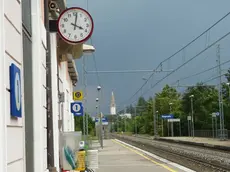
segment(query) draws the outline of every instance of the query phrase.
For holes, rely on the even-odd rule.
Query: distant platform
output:
[[[229,147],[230,150],[230,140],[221,141],[220,139],[209,138],[197,137],[192,138],[194,137],[160,137],[160,139],[164,140],[168,140],[185,142],[189,142],[193,143],[202,144],[205,146],[206,145],[212,147],[216,146]]]

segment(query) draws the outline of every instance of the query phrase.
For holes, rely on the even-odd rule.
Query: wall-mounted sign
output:
[[[21,86],[21,79],[20,70],[16,65],[12,63],[10,67],[10,100],[11,116],[18,117],[22,117],[22,103]]]
[[[83,107],[82,102],[72,102],[71,105],[71,113],[75,114],[73,115],[76,116],[83,116],[84,112],[83,111]]]
[[[84,100],[83,99],[83,92],[81,91],[77,91],[73,92],[73,100],[78,101]]]

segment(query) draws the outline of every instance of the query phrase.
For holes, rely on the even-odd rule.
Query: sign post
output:
[[[167,119],[173,119],[174,117],[174,115],[172,114],[163,114],[165,115],[161,115],[162,120]],[[167,120],[168,135],[169,137],[169,124]],[[163,125],[163,120],[162,123]],[[163,128],[162,129],[163,131]],[[163,136],[163,135],[162,134],[162,136]]]
[[[171,122],[173,124],[175,122],[179,122],[179,127],[180,137],[181,135],[181,130],[180,119],[178,118],[174,119],[168,119],[168,122]]]
[[[217,117],[219,116],[219,112],[214,112],[211,114],[212,118],[212,133],[214,139],[215,137],[215,133],[217,138],[218,137],[217,128]],[[214,123],[215,121],[215,125],[214,127]]]
[[[191,136],[191,121],[192,117],[191,116],[187,116],[188,124],[188,136]]]

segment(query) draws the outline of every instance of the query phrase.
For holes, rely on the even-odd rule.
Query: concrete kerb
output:
[[[155,138],[155,140],[163,141],[171,143],[178,143],[188,145],[192,145],[202,147],[210,148],[218,150],[230,151],[230,147],[228,146],[217,145],[206,143],[193,142],[189,141],[185,141],[172,139],[160,138]]]

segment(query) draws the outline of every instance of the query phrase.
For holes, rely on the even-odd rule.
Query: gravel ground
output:
[[[165,158],[185,166],[197,171],[208,172],[214,172],[221,171],[215,168],[214,167],[214,166],[219,167],[224,167],[226,169],[222,171],[227,171],[228,168],[230,172],[230,152],[219,151],[217,150],[213,150],[209,148],[205,148],[188,145],[186,145],[175,143],[170,143],[159,141],[142,138],[135,137],[131,136],[119,136],[118,140],[119,139],[123,139],[122,140],[130,143],[131,141],[131,144],[141,148]],[[206,161],[210,165],[206,167],[204,167],[208,164],[204,165]]]

